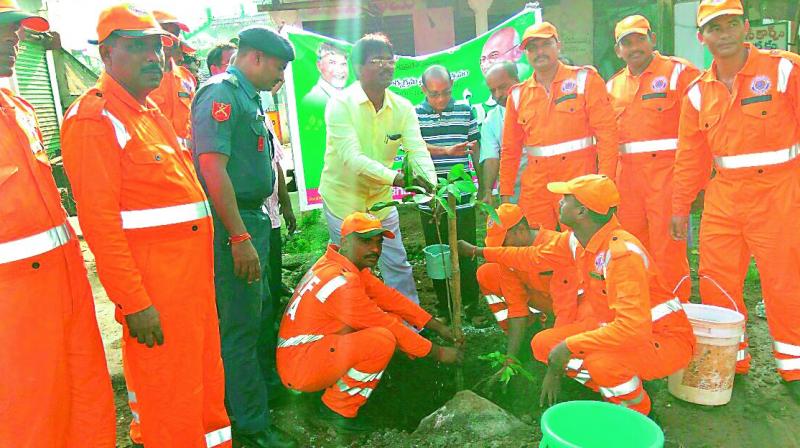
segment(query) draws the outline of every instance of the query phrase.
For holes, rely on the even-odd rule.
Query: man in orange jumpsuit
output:
[[[480,254],[491,262],[498,262],[519,269],[544,269],[562,266],[576,266],[586,287],[585,299],[592,309],[591,316],[574,323],[543,331],[534,336],[531,345],[534,357],[549,365],[543,384],[540,403],[552,404],[558,397],[562,372],[600,393],[607,400],[647,414],[651,407],[650,398],[642,386],[642,381],[665,377],[686,366],[691,359],[695,341],[692,329],[679,300],[668,289],[646,250],[636,238],[621,227],[615,215],[620,196],[612,180],[602,175],[586,175],[568,181],[547,184],[550,192],[563,195],[560,217],[562,222],[574,230],[555,234],[539,244],[524,248],[477,248],[464,242],[459,242],[459,252]]]
[[[102,10],[97,27],[100,54],[106,67],[97,84],[72,105],[65,116],[61,137],[64,164],[74,190],[81,226],[96,260],[99,277],[111,300],[117,304],[117,319],[123,326],[123,360],[132,414],[131,439],[149,448],[230,446],[231,431],[224,405],[224,381],[213,282],[212,224],[208,204],[193,167],[170,124],[147,96],[161,81],[163,62],[162,43],[173,42],[149,13],[125,4]]]
[[[555,313],[557,326],[574,321],[577,317],[578,301],[573,287],[563,285],[577,282],[577,278],[566,279],[555,277],[552,271],[526,270],[514,269],[499,263],[485,263],[478,268],[477,275],[482,294],[502,329],[508,333],[507,354],[517,356],[520,344],[530,317],[536,315],[545,317],[542,313]],[[521,208],[516,204],[506,203],[496,209],[500,221],[496,222],[490,217],[487,221],[486,247],[527,247],[547,238],[557,232],[541,229],[531,229],[524,216]]]
[[[676,238],[686,238],[690,205],[700,189],[708,183],[699,237],[699,264],[700,292],[703,303],[737,310],[747,316],[743,296],[743,283],[752,254],[759,270],[769,326],[774,342],[773,351],[778,371],[796,398],[800,399],[800,304],[796,297],[800,284],[800,189],[800,90],[800,56],[782,51],[762,51],[744,42],[749,26],[739,0],[701,1],[697,18],[699,37],[714,56],[714,63],[689,88],[683,101],[674,181],[672,231]],[[747,373],[751,362],[744,339],[739,350],[737,373]],[[708,181],[713,166],[716,176]]]
[[[615,26],[615,52],[628,65],[611,77],[607,84],[619,131],[620,168],[617,179],[621,198],[618,215],[621,225],[635,236],[651,253],[669,288],[685,303],[692,292],[685,241],[678,241],[669,237],[671,217],[672,182],[680,109],[680,100],[689,83],[699,75],[699,71],[685,59],[662,56],[654,48],[656,38],[646,18],[639,15],[633,15],[625,18]]]
[[[180,141],[185,147],[189,148],[191,135],[190,126],[190,109],[197,85],[196,79],[188,69],[181,65],[184,53],[194,53],[194,49],[180,39],[181,32],[189,32],[189,27],[173,15],[163,11],[154,10],[153,15],[161,27],[175,37],[177,44],[165,48],[165,60],[164,75],[158,88],[153,91],[149,95],[172,125]]]
[[[0,341],[0,447],[115,447],[115,414],[112,390],[96,320],[93,299],[77,238],[67,221],[32,106],[6,88],[0,89],[0,237]],[[22,11],[13,0],[0,0],[0,78],[12,77],[23,27],[34,31],[45,32],[49,26],[45,19]]]
[[[558,196],[549,193],[546,188],[548,182],[565,180],[588,173],[597,173],[599,155],[599,172],[613,177],[616,172],[618,152],[617,130],[605,84],[592,66],[577,67],[565,65],[558,60],[561,45],[556,28],[547,21],[528,27],[519,46],[526,51],[528,60],[536,72],[527,80],[511,88],[505,118],[500,165],[500,194],[503,202],[509,202],[512,197],[520,160],[524,152],[529,164],[522,176],[519,202],[529,223],[539,223],[546,229],[556,230],[558,215]]]
[[[342,246],[329,245],[327,251],[306,274],[296,288],[280,324],[277,354],[277,370],[285,387],[305,392],[325,390],[322,398],[322,417],[332,421],[336,428],[345,432],[366,431],[367,427],[355,417],[377,385],[396,348],[413,358],[430,357],[444,363],[461,362],[463,355],[461,349],[438,346],[413,331],[428,328],[448,340],[455,341],[451,330],[394,289],[387,286],[370,272],[381,256],[383,238],[395,238],[394,234],[383,227],[379,219],[366,213],[356,212],[345,218],[341,228]]]

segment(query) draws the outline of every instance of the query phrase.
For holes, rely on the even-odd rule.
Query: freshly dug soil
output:
[[[652,418],[664,429],[667,448],[755,448],[768,447],[785,448],[800,447],[800,407],[791,400],[775,371],[771,351],[771,341],[765,320],[753,316],[747,329],[751,344],[752,368],[749,375],[736,377],[732,400],[727,406],[705,407],[680,401],[668,394],[666,379],[645,383],[653,402]],[[302,447],[358,446],[363,447],[482,447],[487,445],[470,439],[465,434],[451,433],[434,441],[420,439],[412,434],[421,420],[454,396],[456,367],[440,365],[426,359],[412,360],[399,353],[392,360],[380,384],[362,411],[364,417],[378,429],[372,434],[353,440],[343,440],[314,417],[320,394],[299,394],[288,404],[273,410],[274,423],[298,439]],[[540,421],[543,410],[539,406],[540,381],[545,367],[528,356],[523,356],[523,363],[536,379],[533,383],[517,376],[506,386],[499,385],[474,391],[499,405],[531,427],[531,434],[493,441],[490,447],[535,447],[541,438]],[[103,337],[116,397],[119,447],[129,447],[127,428],[130,418],[120,360],[120,326],[113,319],[113,308],[99,283],[91,254],[86,249],[85,254],[95,295],[98,320]],[[466,327],[467,342],[465,363],[461,367],[467,388],[471,389],[494,371],[477,356],[505,349],[505,336],[497,327],[487,307],[481,306],[477,325]],[[417,280],[422,306],[432,311],[437,304],[431,281],[426,278],[422,252],[424,241],[416,211],[401,210],[402,233]],[[291,287],[290,280],[300,276],[324,249],[322,242],[305,254],[292,254],[284,278]],[[600,399],[597,394],[566,378],[562,382],[561,400],[584,399]],[[745,301],[752,310],[761,296],[760,283],[748,279],[745,286]],[[483,233],[480,228],[478,239],[482,241]],[[693,301],[697,301],[696,286]]]

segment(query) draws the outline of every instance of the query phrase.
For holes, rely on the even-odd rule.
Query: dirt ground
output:
[[[645,383],[653,401],[652,418],[664,429],[667,448],[745,448],[768,447],[785,448],[800,447],[800,407],[788,397],[775,370],[771,354],[771,341],[765,320],[754,316],[748,326],[753,360],[750,375],[737,376],[731,402],[722,407],[706,407],[682,402],[668,393],[665,379]],[[338,440],[330,429],[316,424],[314,414],[319,394],[294,395],[290,402],[272,411],[275,424],[299,440],[301,446],[331,447],[347,445],[369,447],[472,447],[483,446],[455,432],[434,443],[417,438],[411,434],[421,419],[449,400],[455,392],[456,367],[438,365],[428,360],[410,360],[401,355],[394,357],[381,383],[362,411],[367,420],[379,429],[371,435],[355,441]],[[84,244],[84,253],[95,297],[98,321],[102,334],[116,399],[119,447],[130,447],[126,429],[130,419],[121,362],[120,326],[114,319],[114,309],[98,281],[93,257]],[[532,383],[517,377],[506,387],[479,388],[475,391],[511,412],[533,428],[527,439],[495,440],[490,446],[501,447],[535,446],[542,436],[539,427],[542,411],[538,405],[540,382],[545,368],[540,364],[527,358],[524,362],[536,380]],[[488,309],[484,305],[485,324],[467,327],[467,352],[462,371],[466,388],[471,388],[493,372],[487,363],[476,358],[480,355],[505,349],[505,336],[491,321]],[[285,261],[284,280],[291,286],[324,249],[324,226],[318,214],[310,214],[301,220],[302,232],[286,245],[290,250],[302,248],[303,254],[288,253]],[[416,212],[404,209],[401,213],[402,232],[417,281],[423,306],[431,310],[436,300],[431,281],[426,278],[422,252],[424,241]],[[562,399],[599,399],[598,395],[565,378],[562,389]],[[745,298],[749,309],[753,310],[762,293],[757,278],[749,275],[745,288]]]

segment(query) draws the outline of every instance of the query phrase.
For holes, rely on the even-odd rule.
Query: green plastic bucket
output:
[[[423,251],[425,255],[427,274],[432,279],[440,280],[448,278],[451,276],[451,270],[450,249],[448,245],[442,244],[436,244],[425,247]]]
[[[541,423],[543,438],[538,448],[662,448],[664,444],[664,435],[659,426],[647,417],[623,406],[597,401],[571,401],[558,404],[548,409],[542,416]]]

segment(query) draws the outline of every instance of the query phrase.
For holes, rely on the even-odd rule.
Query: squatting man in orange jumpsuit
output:
[[[752,254],[759,269],[768,324],[773,340],[773,353],[778,371],[796,400],[800,400],[800,266],[800,109],[800,56],[789,52],[760,50],[745,41],[749,27],[740,0],[704,1],[699,6],[697,18],[698,36],[714,57],[711,67],[690,85],[683,101],[674,179],[672,231],[675,238],[684,239],[687,234],[690,205],[699,191],[707,185],[699,238],[699,287],[703,303],[737,310],[747,316],[743,295],[743,283]],[[737,373],[747,373],[751,364],[746,341],[743,337],[737,359]],[[709,182],[712,166],[717,173]]]
[[[162,80],[164,61],[162,46],[174,42],[150,13],[124,3],[102,10],[97,27],[99,50],[105,68],[96,85],[79,98],[66,113],[61,136],[63,160],[76,199],[79,220],[86,239],[96,259],[98,275],[111,300],[117,305],[116,318],[123,326],[123,364],[133,420],[130,433],[132,441],[150,448],[231,447],[231,428],[224,404],[224,381],[214,289],[212,240],[213,230],[208,204],[186,149],[180,143],[171,125],[148,95]]]
[[[377,264],[382,250],[383,239],[396,237],[392,232],[382,227],[380,220],[369,214],[357,212],[345,217],[341,227],[342,246],[329,245],[326,252],[303,277],[287,307],[280,325],[277,349],[277,370],[285,387],[304,392],[325,391],[322,397],[321,418],[330,421],[337,430],[346,433],[369,431],[368,425],[356,418],[359,410],[378,384],[386,367],[398,348],[411,358],[428,357],[444,363],[462,362],[463,348],[439,346],[419,335],[415,330],[430,329],[446,340],[458,343],[450,329],[394,289],[387,286],[370,271]]]
[[[648,414],[651,408],[650,397],[642,386],[642,381],[665,377],[686,366],[692,357],[695,340],[691,327],[678,299],[668,289],[646,250],[634,236],[622,229],[615,215],[620,196],[612,180],[602,175],[586,175],[564,182],[548,183],[548,190],[555,194],[563,194],[559,219],[573,230],[554,234],[545,240],[524,248],[495,247],[479,248],[459,240],[459,252],[464,255],[479,255],[491,262],[496,262],[522,270],[531,268],[544,269],[562,266],[576,266],[586,288],[585,297],[592,311],[589,316],[575,322],[538,333],[531,342],[534,357],[549,365],[541,391],[540,404],[552,404],[557,401],[560,388],[560,377],[564,372],[584,385],[600,392],[605,400]]]
[[[94,303],[77,237],[67,221],[33,107],[9,89],[0,87],[0,316],[0,447],[27,447],[70,448],[86,447],[111,448],[115,446],[115,413],[113,395],[95,315]],[[22,11],[14,0],[0,0],[0,78],[8,78],[13,75],[23,29],[45,33],[50,26],[44,18]]]

